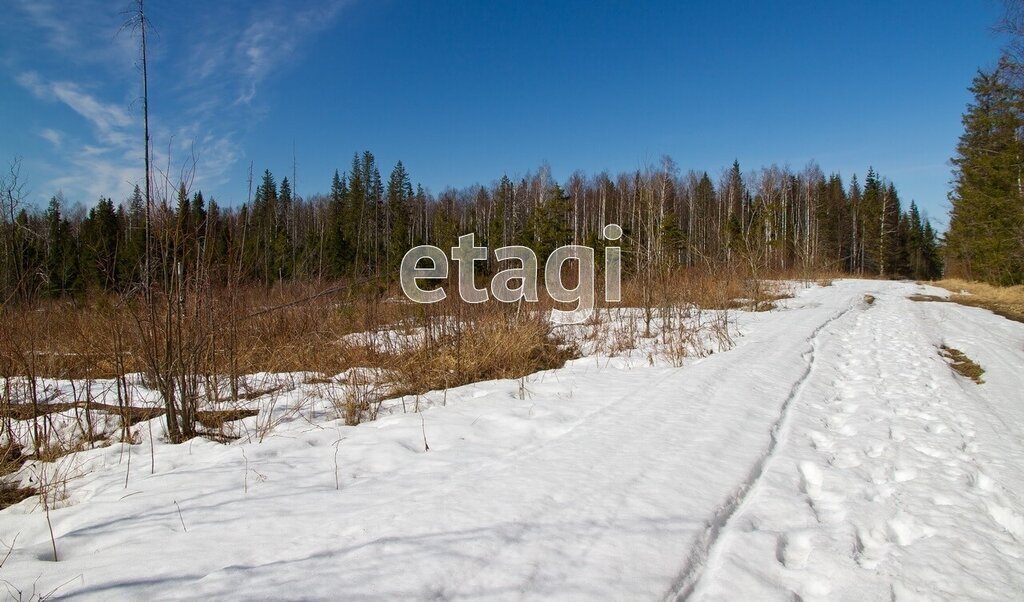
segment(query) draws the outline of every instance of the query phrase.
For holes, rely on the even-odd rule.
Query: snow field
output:
[[[324,405],[306,404],[309,391],[300,386],[260,402],[277,422],[262,440],[253,436],[228,445],[198,439],[183,445],[149,444],[146,423],[135,426],[143,443],[76,453],[65,506],[50,512],[61,562],[52,563],[48,528],[37,503],[29,499],[0,513],[0,543],[14,545],[0,577],[25,595],[51,592],[70,598],[561,599],[1012,599],[1024,592],[1024,500],[1024,327],[978,309],[943,303],[914,303],[905,298],[925,289],[908,283],[839,280],[833,286],[806,288],[772,313],[733,313],[740,334],[733,349],[673,366],[650,355],[648,340],[632,353],[611,358],[597,349],[565,366],[518,381],[489,381],[425,395],[420,415],[398,411],[357,427],[344,426]],[[955,374],[937,352],[944,343],[962,350],[987,370],[983,386]],[[248,418],[238,428],[256,433],[258,418]]]

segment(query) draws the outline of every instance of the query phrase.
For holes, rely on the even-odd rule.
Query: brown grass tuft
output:
[[[1005,318],[1024,323],[1024,285],[1005,287],[994,286],[986,283],[974,282],[955,279],[947,279],[933,283],[952,292],[950,300],[959,304],[987,309]]]
[[[948,361],[952,369],[963,376],[969,378],[979,385],[984,383],[982,376],[985,372],[983,368],[958,349],[942,345],[940,348],[940,355]]]
[[[427,336],[421,345],[396,357],[391,367],[397,372],[394,395],[420,394],[432,390],[445,389],[483,380],[518,378],[539,371],[561,367],[567,361],[580,355],[578,349],[565,343],[554,331],[542,312],[532,311],[516,315],[499,309],[488,311],[484,309],[465,321],[461,328],[435,336]]]

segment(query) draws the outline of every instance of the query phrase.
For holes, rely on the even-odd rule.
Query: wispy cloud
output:
[[[46,183],[46,195],[61,189],[76,195],[84,195],[86,203],[93,203],[101,196],[123,197],[139,180],[142,171],[140,167],[141,149],[132,142],[140,138],[136,133],[139,128],[126,109],[117,103],[103,101],[77,83],[69,81],[51,81],[32,71],[17,74],[15,81],[42,102],[62,104],[86,121],[91,130],[90,140],[86,142],[49,127],[41,129],[38,134],[53,145],[53,157],[45,163],[51,164],[51,171],[58,174]]]
[[[55,148],[60,149],[62,146],[64,139],[64,134],[57,130],[50,128],[45,128],[38,132],[39,136],[52,144]]]
[[[130,35],[121,35],[121,26],[126,20],[126,11],[131,5],[128,0],[122,2],[106,0],[81,0],[73,2],[62,0],[10,0],[14,11],[8,11],[6,17],[20,17],[24,25],[34,30],[35,40],[50,48],[65,60],[77,64],[103,65],[122,70],[134,62],[133,42]]]
[[[36,72],[27,72],[17,75],[16,81],[38,98],[45,101],[59,101],[87,120],[95,129],[102,141],[111,144],[120,144],[124,143],[125,129],[132,125],[132,120],[127,111],[117,104],[101,102],[94,96],[83,91],[77,84],[67,81],[50,82],[43,80]]]
[[[72,27],[72,23],[65,17],[61,16],[60,6],[55,2],[43,0],[14,0],[14,5],[39,29],[45,34],[44,39],[53,47],[60,50],[65,50],[77,47],[79,29]]]
[[[259,97],[270,78],[294,63],[315,36],[331,25],[348,0],[326,0],[310,5],[274,0],[256,0],[252,2],[217,5],[199,11],[169,12],[155,4],[151,18],[156,24],[150,50],[150,86],[157,91],[157,110],[150,115],[154,162],[172,180],[181,174],[181,164],[195,168],[194,186],[223,187],[244,153],[239,142],[270,109]],[[7,63],[17,84],[45,104],[64,107],[80,118],[83,127],[52,127],[52,123],[34,124],[37,135],[50,143],[54,153],[44,161],[52,167],[50,180],[44,183],[48,195],[58,188],[91,204],[102,194],[122,199],[142,177],[141,117],[138,113],[137,40],[119,29],[129,4],[97,0],[68,3],[58,0],[12,0],[12,12],[27,35],[36,36],[49,50],[49,56],[32,56],[22,52],[9,53]],[[60,68],[68,64],[87,65],[74,71]]]
[[[193,46],[188,63],[188,71],[197,81],[207,85],[211,79],[230,85],[234,90],[224,90],[235,104],[249,104],[256,98],[259,88],[270,75],[293,61],[306,43],[331,25],[348,0],[331,0],[310,6],[276,0],[266,2],[250,3],[248,15],[233,15],[234,19],[245,26],[227,31],[223,28],[224,14],[214,14],[200,31],[202,36]]]

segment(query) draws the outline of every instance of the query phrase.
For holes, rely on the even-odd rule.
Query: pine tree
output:
[[[128,205],[124,215],[124,224],[123,239],[120,245],[121,257],[120,263],[122,272],[120,280],[124,283],[140,282],[145,258],[146,232],[146,210],[140,186],[136,185],[128,201]]]
[[[568,225],[567,217],[571,209],[568,196],[563,191],[559,185],[555,184],[550,188],[543,201],[530,216],[530,222],[527,230],[535,233],[535,238],[532,246],[542,264],[557,247],[567,244],[571,241],[571,231]]]
[[[901,227],[905,232],[905,252],[908,263],[908,276],[919,280],[929,278],[926,274],[923,224],[916,203],[912,201],[908,211],[905,215]]]
[[[47,292],[52,296],[62,296],[75,292],[80,285],[79,278],[78,254],[76,251],[70,223],[62,214],[62,197],[59,195],[52,197],[45,215],[47,226],[47,242],[45,258]]]
[[[959,276],[1002,284],[1024,283],[1024,195],[1022,175],[1024,149],[1020,135],[1022,125],[1022,93],[1010,83],[1011,62],[1004,58],[993,73],[979,72],[970,89],[975,98],[963,117],[964,132],[957,146],[957,154],[954,158],[954,188],[949,197],[952,204],[949,229],[946,239],[947,261],[952,273]]]
[[[931,280],[942,277],[944,272],[943,260],[940,251],[937,234],[927,220],[924,221],[922,241],[924,260],[924,278]]]
[[[408,247],[410,211],[413,194],[411,183],[402,162],[398,161],[390,176],[387,189],[387,205],[385,225],[387,240],[387,254],[386,265],[389,270],[397,266]]]
[[[348,235],[350,231],[346,222],[350,217],[348,208],[349,190],[344,178],[335,169],[328,201],[327,230],[325,237],[324,261],[328,274],[332,277],[339,277],[345,272],[352,259],[352,248]]]
[[[896,277],[905,275],[907,271],[907,261],[904,240],[907,234],[900,227],[902,214],[899,197],[893,183],[889,184],[883,188],[881,213],[879,217],[880,224],[879,243],[881,262],[879,268],[880,275],[884,277]]]
[[[353,156],[352,165],[348,180],[348,192],[347,209],[349,214],[345,216],[346,232],[346,237],[351,243],[353,254],[353,269],[356,273],[365,268],[365,251],[367,235],[367,181],[363,168],[363,162],[358,153]]]
[[[118,287],[117,250],[120,237],[120,228],[112,201],[106,198],[101,198],[95,207],[90,210],[82,227],[83,261],[83,269],[87,284],[99,287],[104,290],[114,290]]]
[[[266,169],[261,184],[258,186],[254,200],[252,215],[252,221],[255,244],[255,260],[252,265],[261,269],[263,281],[267,284],[277,279],[277,263],[275,255],[275,241],[277,233],[277,209],[278,199],[276,183],[271,172]]]
[[[287,177],[283,177],[279,188],[275,218],[275,229],[272,242],[274,262],[273,270],[278,279],[292,278],[295,262],[293,241],[291,234],[292,207],[293,201],[291,186]]]
[[[863,204],[862,190],[858,181],[856,174],[854,174],[850,183],[847,203],[849,219],[848,226],[851,233],[850,248],[850,254],[848,258],[847,269],[852,273],[863,274],[864,268],[864,240],[862,220]]]
[[[882,260],[880,256],[881,242],[882,183],[873,169],[870,166],[865,178],[861,202],[860,221],[859,227],[861,231],[863,243],[862,258],[864,270],[873,273],[879,273]]]

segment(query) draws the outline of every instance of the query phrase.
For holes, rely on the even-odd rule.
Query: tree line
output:
[[[384,183],[374,155],[368,151],[355,155],[348,171],[335,171],[329,193],[296,197],[287,176],[278,183],[269,169],[263,173],[250,202],[228,208],[181,183],[173,199],[162,199],[148,207],[139,188],[119,205],[104,197],[88,210],[71,211],[60,194],[54,196],[45,210],[33,210],[20,198],[16,170],[4,179],[3,248],[0,257],[0,283],[5,299],[74,296],[92,290],[126,292],[142,284],[146,271],[147,217],[154,232],[149,244],[161,246],[160,261],[173,263],[165,271],[203,269],[214,283],[257,283],[268,286],[281,281],[322,281],[343,278],[395,278],[403,253],[418,244],[453,247],[459,235],[473,232],[479,244],[492,248],[521,243],[534,249],[542,261],[558,246],[578,243],[601,248],[600,232],[605,224],[616,223],[623,227],[624,268],[636,272],[657,267],[696,267],[713,269],[732,264],[760,273],[804,270],[925,279],[939,276],[942,268],[936,232],[912,202],[905,210],[894,184],[869,168],[862,185],[855,175],[846,185],[838,174],[827,175],[814,163],[797,172],[774,165],[743,174],[737,162],[714,180],[707,172],[682,172],[668,156],[656,166],[616,175],[573,173],[566,182],[555,182],[547,165],[515,181],[505,175],[490,185],[446,189],[436,196],[416,186],[400,161]],[[498,267],[491,261],[481,268],[493,271]]]

